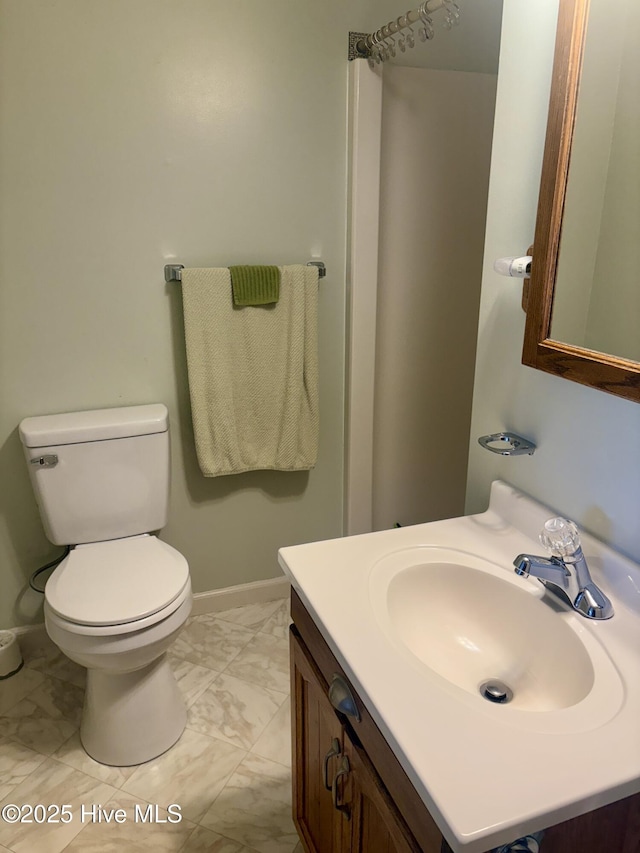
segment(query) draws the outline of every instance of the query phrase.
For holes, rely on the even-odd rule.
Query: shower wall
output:
[[[496,80],[494,74],[387,66],[383,73],[379,256],[373,437],[373,529],[379,529],[461,515],[464,510],[469,435]]]

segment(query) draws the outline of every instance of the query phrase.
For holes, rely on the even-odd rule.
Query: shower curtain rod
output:
[[[449,28],[458,23],[459,15],[459,8],[454,0],[426,0],[418,8],[407,12],[374,32],[370,34],[356,33],[350,33],[350,44],[349,59],[360,58],[373,58],[379,61],[383,61],[390,55],[395,56],[395,43],[393,36],[409,28],[416,23],[423,23],[419,32],[420,38],[424,41],[431,39],[434,34],[430,18],[431,14],[444,8],[447,16],[444,25]],[[413,48],[414,38],[409,41],[403,34],[402,39],[398,44],[403,52],[406,48],[406,44]]]

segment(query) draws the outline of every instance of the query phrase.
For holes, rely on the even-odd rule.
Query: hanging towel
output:
[[[233,305],[229,268],[183,269],[182,284],[189,383],[197,457],[203,474],[210,477],[264,469],[291,471],[311,469],[316,463],[318,441],[317,268],[295,265],[281,268],[280,299],[275,305],[249,311]]]
[[[277,303],[279,298],[280,276],[280,269],[276,266],[233,266],[229,268],[231,276],[233,296],[235,306],[254,306]]]

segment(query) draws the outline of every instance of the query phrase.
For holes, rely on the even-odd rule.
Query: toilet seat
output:
[[[49,634],[56,644],[67,646],[70,641],[75,647],[76,643],[111,641],[119,642],[129,637],[134,638],[145,632],[155,631],[158,627],[163,626],[163,630],[170,630],[173,623],[181,626],[190,614],[192,606],[192,594],[190,581],[188,581],[180,595],[168,606],[144,618],[123,624],[94,626],[72,622],[60,616],[53,611],[45,600],[44,607],[45,623]],[[59,632],[64,632],[66,642],[61,644]],[[131,639],[133,644],[137,644],[138,640]]]
[[[47,583],[45,597],[49,612],[68,624],[71,629],[75,626],[79,633],[125,633],[145,627],[161,620],[178,608],[186,596],[190,595],[190,583],[187,561],[180,553],[154,536],[144,535],[77,546],[56,569]]]

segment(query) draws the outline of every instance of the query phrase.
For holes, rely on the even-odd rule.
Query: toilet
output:
[[[46,535],[53,544],[72,546],[46,583],[44,610],[46,630],[54,643],[72,660],[87,668],[87,682],[80,734],[85,751],[98,762],[118,766],[138,765],[163,753],[177,741],[186,725],[186,708],[165,653],[186,622],[193,604],[187,559],[153,534],[166,525],[169,500],[170,456],[167,408],[163,403],[25,418],[18,427]]]

